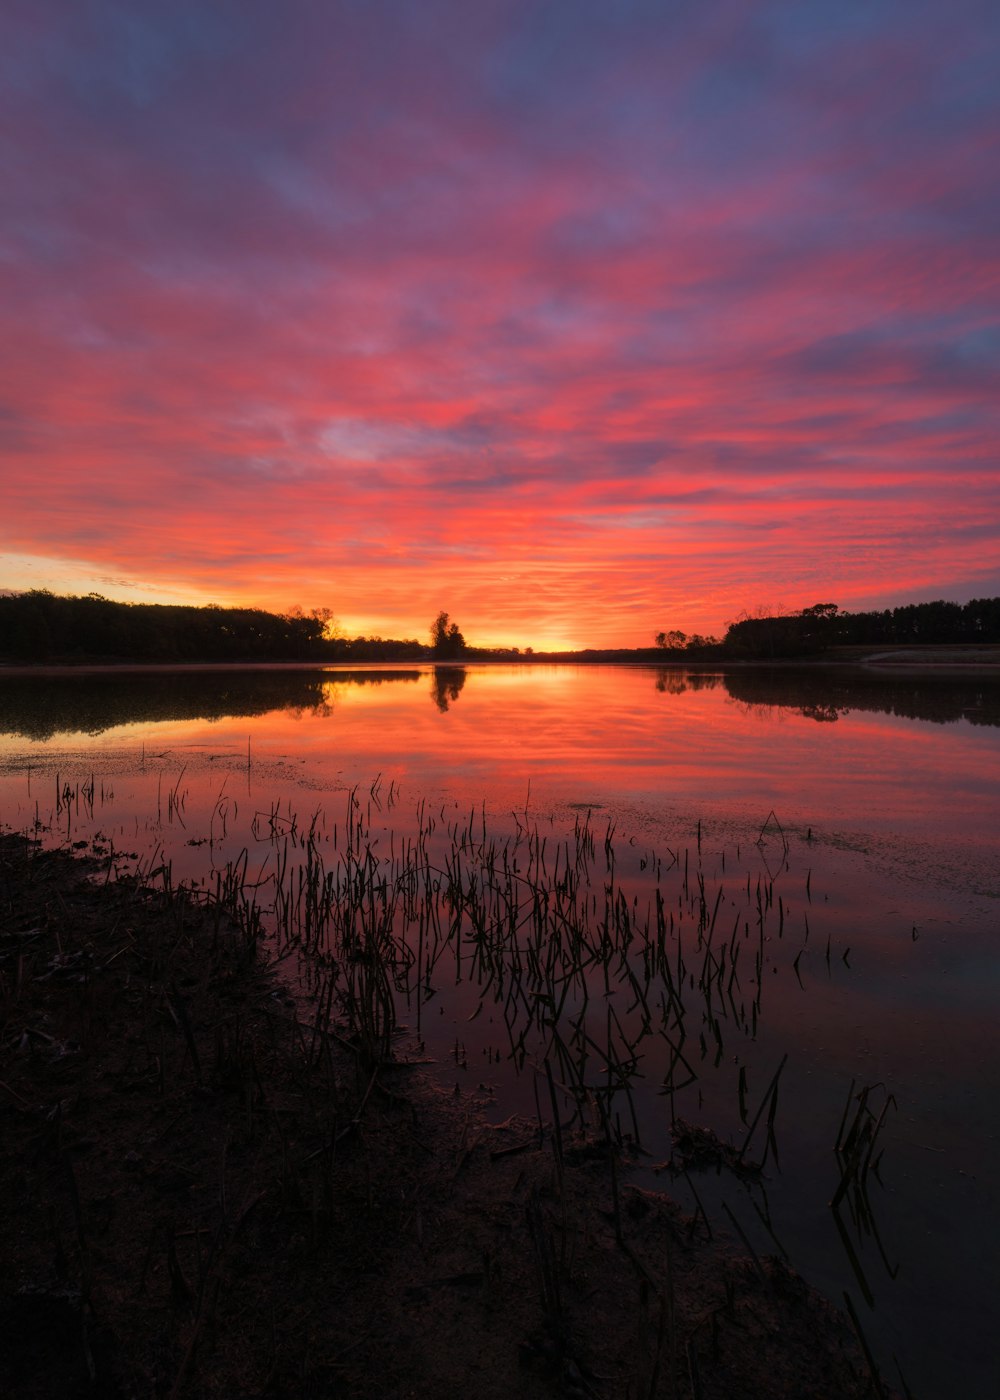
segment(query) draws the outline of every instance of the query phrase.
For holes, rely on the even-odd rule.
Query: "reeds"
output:
[[[545,1063],[574,1108],[574,1124],[582,1132],[604,1123],[637,1146],[643,1137],[633,1092],[649,1065],[658,1064],[657,1081],[675,1119],[678,1095],[731,1057],[738,1061],[740,1120],[747,1123],[747,1079],[740,1048],[757,1034],[774,943],[788,944],[793,907],[775,887],[781,870],[740,871],[714,876],[705,867],[706,830],[699,821],[691,848],[640,851],[621,838],[612,819],[596,827],[592,812],[574,814],[572,831],[545,830],[526,804],[511,815],[514,830],[493,830],[484,805],[467,811],[419,802],[409,828],[383,824],[400,797],[378,774],[367,790],[352,788],[340,821],[321,808],[303,820],[287,800],[253,810],[247,844],[226,859],[240,807],[222,784],[207,820],[210,877],[187,890],[216,910],[215,930],[225,915],[241,928],[247,957],[293,958],[326,1030],[339,1019],[367,1065],[387,1059],[403,1019],[423,1037],[429,1002],[449,984],[463,986],[462,1000],[490,1010],[503,1041],[487,1048],[491,1063],[503,1056],[515,1070]],[[65,839],[78,813],[110,799],[94,777],[73,785],[56,775],[54,816]],[[170,901],[175,893],[172,863],[156,845],[133,869],[137,885]],[[157,774],[157,818],[161,828],[187,821],[186,768],[168,781]],[[779,839],[779,865],[788,864],[788,838],[771,811],[756,841],[762,857],[772,836]],[[776,1081],[757,1111],[766,1115],[765,1159],[776,1156]],[[803,944],[786,949],[800,985]],[[109,844],[110,860],[126,863]]]
[[[803,990],[808,984],[809,917],[781,882],[791,857],[787,835],[772,811],[746,853],[709,861],[707,830],[699,823],[690,846],[656,852],[624,842],[613,824],[579,811],[564,831],[533,816],[528,803],[499,823],[482,806],[465,809],[417,803],[410,823],[386,822],[400,800],[397,787],[377,776],[368,789],[353,787],[338,818],[324,808],[302,817],[287,800],[259,806],[243,816],[246,843],[233,852],[240,809],[223,784],[207,818],[208,877],[183,891],[209,907],[217,940],[237,928],[246,959],[286,960],[309,1000],[301,1031],[308,1060],[319,1064],[332,1037],[351,1045],[361,1091],[369,1093],[381,1066],[392,1058],[404,1023],[422,1045],[451,987],[482,1025],[494,1022],[495,1040],[476,1027],[491,1065],[505,1059],[513,1074],[533,1067],[541,1081],[540,1127],[549,1138],[558,1175],[574,1142],[585,1138],[607,1155],[618,1202],[617,1155],[642,1151],[646,1124],[638,1096],[666,1100],[668,1126],[681,1120],[682,1100],[729,1061],[735,1111],[745,1130],[734,1161],[756,1172],[778,1160],[777,1117],[785,1054],[753,1107],[745,1046],[756,1039],[778,953]],[[872,1087],[852,1096],[835,1147],[841,1175],[832,1205],[853,1267],[862,1278],[858,1250],[840,1215],[846,1205],[854,1237],[876,1234],[868,1181],[878,1173],[881,1134],[891,1097],[875,1113]],[[94,779],[73,785],[56,776],[55,821],[64,841],[111,797]],[[179,936],[184,902],[164,848],[158,845],[130,870],[137,892],[177,909]],[[167,1011],[184,1042],[196,1081],[203,1073],[172,977],[168,948],[161,973]],[[157,819],[168,826],[189,821],[183,768],[167,787],[157,779]],[[237,1028],[220,1039],[216,1055],[243,1065]],[[813,904],[810,868],[805,877],[805,903]],[[127,869],[125,857],[111,850],[110,861]],[[832,931],[825,942],[827,967],[834,947]],[[543,1289],[555,1308],[551,1279]],[[464,1046],[455,1068],[469,1062]]]
[[[894,1279],[899,1269],[890,1263],[879,1232],[869,1192],[869,1178],[873,1177],[881,1182],[879,1170],[884,1150],[881,1139],[890,1108],[895,1108],[895,1098],[880,1084],[863,1086],[856,1094],[853,1080],[834,1146],[839,1172],[839,1180],[830,1204],[834,1221],[862,1294],[870,1307],[874,1305],[874,1297],[861,1257],[865,1240],[871,1239],[889,1276]],[[842,1206],[847,1207],[847,1221],[842,1215]]]

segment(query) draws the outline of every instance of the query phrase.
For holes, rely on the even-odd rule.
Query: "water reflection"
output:
[[[834,722],[851,711],[878,712],[909,719],[926,720],[943,724],[966,720],[973,725],[1000,726],[1000,677],[989,675],[962,676],[925,674],[904,676],[827,667],[789,669],[749,669],[727,672],[720,678],[732,698],[752,708],[789,708],[820,723]]]
[[[432,698],[439,711],[443,713],[448,711],[450,703],[457,700],[467,680],[467,670],[462,666],[435,666],[432,678]]]
[[[657,668],[656,677],[656,690],[661,693],[680,695],[687,693],[716,689],[722,685],[724,679],[721,674],[706,672],[691,672],[675,668]]]
[[[423,673],[422,669],[231,670],[132,672],[119,671],[0,675],[0,732],[42,742],[62,733],[98,734],[132,723],[198,720],[211,721],[281,712],[322,716],[332,713],[340,689],[389,687],[401,682],[417,682]],[[721,689],[750,713],[789,710],[818,723],[829,724],[856,710],[947,724],[965,720],[976,726],[1000,727],[1000,677],[925,674],[917,677],[815,666],[796,668],[749,668],[723,672],[693,671],[675,667],[655,667],[655,691],[675,699]],[[431,698],[439,713],[447,713],[460,696],[474,672],[460,665],[439,665],[431,669]],[[524,673],[524,668],[475,668],[474,688],[478,691]],[[564,667],[561,674],[570,680],[589,668]]]
[[[975,1382],[955,1381],[955,1354],[969,1356],[986,1330],[988,1245],[1000,1228],[996,1146],[989,1134],[1000,1078],[992,1047],[997,985],[995,840],[1000,739],[986,728],[1000,724],[1000,682],[979,676],[920,677],[814,668],[722,671],[544,665],[0,676],[0,824],[115,850],[210,888],[232,862],[248,862],[267,917],[279,921],[293,906],[275,893],[280,878],[329,901],[332,916],[346,918],[357,872],[382,872],[362,885],[409,919],[396,891],[424,892],[400,974],[412,1000],[398,1009],[461,1087],[495,1086],[498,1114],[535,1111],[531,1070],[556,1055],[559,1085],[611,1086],[594,1058],[606,1050],[614,1081],[630,1082],[651,1161],[666,1158],[678,1118],[703,1130],[701,1143],[741,1141],[753,1123],[781,1138],[781,1168],[768,1155],[767,1199],[711,1198],[722,1178],[712,1171],[696,1190],[713,1215],[732,1204],[760,1250],[778,1235],[829,1293],[872,1292],[918,1354],[946,1336],[940,1393],[975,1393]],[[846,1099],[880,1083],[901,1106],[886,1122],[886,1193],[881,1193],[864,1125],[833,1148]],[[903,1259],[903,1281],[887,1301],[883,1277]],[[546,984],[517,994],[527,966],[543,972]],[[143,721],[157,731],[81,738]],[[503,935],[510,955],[496,964],[490,951]],[[429,964],[435,1000],[423,1007]],[[840,1181],[840,1218],[828,1217]],[[306,840],[308,880],[298,883]],[[379,916],[357,927],[389,927]],[[850,711],[876,712],[837,724]]]
[[[61,733],[99,734],[116,727],[133,723],[197,720],[213,721],[242,716],[260,716],[277,711],[321,715],[331,714],[338,686],[373,686],[420,679],[418,670],[373,671],[212,670],[206,671],[139,673],[117,672],[0,676],[0,733],[16,735],[40,742]]]

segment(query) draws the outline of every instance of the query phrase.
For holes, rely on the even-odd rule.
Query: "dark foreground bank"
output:
[[[16,1400],[133,1397],[485,1397],[552,1397],[846,1400],[879,1393],[849,1323],[777,1260],[743,1256],[667,1200],[628,1186],[627,1163],[596,1142],[556,1135],[522,1119],[487,1128],[474,1099],[434,1087],[416,1065],[372,1064],[333,1030],[320,1032],[280,989],[235,914],[173,893],[157,879],[108,881],[95,865],[0,837],[0,1320],[0,1395]]]

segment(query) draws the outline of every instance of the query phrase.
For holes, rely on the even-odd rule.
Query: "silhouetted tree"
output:
[[[435,658],[454,659],[461,657],[465,650],[465,640],[457,624],[451,621],[447,612],[442,610],[431,625],[432,651]]]

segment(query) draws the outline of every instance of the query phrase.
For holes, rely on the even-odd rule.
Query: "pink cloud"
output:
[[[1000,588],[1000,474],[997,462],[1000,261],[988,193],[997,154],[997,111],[970,47],[947,31],[921,37],[896,27],[856,36],[847,19],[828,44],[777,27],[745,31],[738,9],[722,11],[716,30],[613,31],[592,15],[561,59],[523,34],[501,4],[476,19],[451,9],[453,48],[405,25],[392,43],[362,18],[340,35],[303,8],[284,35],[217,32],[194,10],[101,48],[102,17],[31,37],[45,52],[0,99],[19,136],[0,270],[7,334],[0,355],[0,547],[264,606],[328,604],[366,630],[413,635],[446,605],[471,637],[637,643],[666,625],[717,632],[742,608],[767,601],[898,600],[960,586]]]

